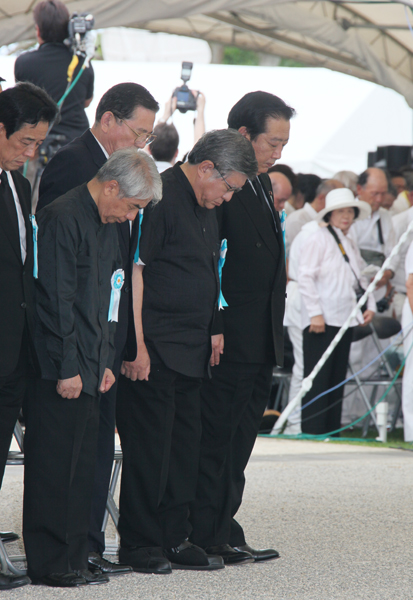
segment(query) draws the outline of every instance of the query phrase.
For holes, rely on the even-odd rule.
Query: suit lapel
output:
[[[247,182],[242,190],[242,191],[237,194],[239,202],[243,205],[255,227],[273,255],[276,257],[278,254],[276,247],[276,241],[274,238],[274,229],[269,219],[265,215],[262,209],[261,202],[248,181]]]
[[[18,173],[12,172],[11,173],[14,182],[19,200],[21,206],[25,224],[26,230],[26,249],[27,253],[26,260],[32,256],[33,250],[33,245],[32,228],[29,217],[31,213],[31,198],[27,196]]]
[[[96,139],[92,133],[91,130],[87,130],[82,136],[82,138],[90,153],[95,164],[99,169],[105,163],[107,159],[100,146]]]

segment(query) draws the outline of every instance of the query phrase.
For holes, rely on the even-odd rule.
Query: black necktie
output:
[[[17,212],[15,203],[12,191],[8,181],[7,172],[3,170],[0,176],[0,195],[1,201],[5,203],[11,219],[12,225],[18,236],[19,234],[19,228]]]
[[[265,197],[264,192],[257,177],[253,182],[253,185],[261,204],[265,214],[267,218],[270,218],[274,230],[277,231],[275,219],[271,209]]]

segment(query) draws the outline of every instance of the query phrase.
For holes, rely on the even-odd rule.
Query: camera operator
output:
[[[67,87],[68,69],[73,57],[72,50],[63,42],[68,36],[68,27],[70,16],[67,8],[64,3],[59,0],[44,0],[35,6],[33,12],[37,38],[40,46],[37,50],[24,53],[17,58],[15,64],[15,81],[28,81],[45,89],[56,102],[62,97]],[[61,121],[50,131],[54,135],[65,136],[64,141],[60,139],[60,145],[64,145],[85,132],[90,126],[84,109],[90,104],[93,98],[94,76],[93,68],[89,66],[84,71],[77,82],[64,101],[61,108]],[[82,58],[74,71],[72,81],[74,80],[82,67]]]

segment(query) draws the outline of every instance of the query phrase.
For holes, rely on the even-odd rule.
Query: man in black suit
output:
[[[278,557],[276,550],[256,550],[247,544],[242,528],[233,517],[241,504],[245,482],[244,471],[253,448],[261,419],[270,394],[273,364],[283,366],[283,324],[286,278],[284,249],[280,219],[273,202],[271,183],[266,172],[280,155],[289,138],[290,120],[295,112],[276,96],[265,92],[254,92],[246,95],[231,109],[228,119],[228,127],[236,129],[253,143],[260,175],[255,181],[247,181],[242,190],[234,195],[231,202],[219,208],[217,214],[220,226],[220,239],[227,239],[228,251],[222,277],[222,293],[229,306],[219,313],[213,329],[211,362],[213,379],[204,380],[202,391],[202,435],[200,468],[196,501],[191,508],[192,541],[205,549],[207,553],[223,556],[225,564],[265,560]]]
[[[92,179],[111,154],[117,149],[131,147],[143,148],[154,139],[152,133],[155,117],[160,105],[144,87],[134,83],[123,83],[114,86],[105,93],[98,104],[95,122],[92,128],[57,152],[44,171],[40,185],[37,211],[75,187]],[[118,574],[131,570],[101,558],[105,548],[104,532],[101,531],[105,510],[114,454],[115,409],[117,382],[109,391],[101,396],[98,451],[89,535],[89,570],[99,569],[108,574]],[[115,339],[116,354],[113,372],[117,381],[123,359],[134,360],[137,352],[132,315],[131,282],[134,242],[139,226],[139,219],[136,219],[131,230],[129,222],[117,224],[119,241],[125,278],[125,283],[121,291],[119,317]],[[128,329],[129,316],[133,326]]]
[[[34,263],[33,234],[29,216],[31,212],[31,195],[30,184],[17,170],[29,159],[33,158],[37,149],[44,140],[50,123],[57,117],[57,107],[50,97],[41,89],[31,84],[20,84],[0,94],[0,275],[1,279],[0,294],[0,486],[2,481],[13,431],[22,403],[25,392],[27,377],[34,372],[37,362],[33,348],[34,285],[33,276]],[[29,583],[29,578],[0,574],[0,589],[8,589]]]

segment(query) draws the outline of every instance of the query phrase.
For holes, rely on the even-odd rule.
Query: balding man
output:
[[[351,228],[349,234],[356,242],[365,261],[380,268],[390,253],[396,242],[394,230],[390,213],[381,206],[388,191],[388,182],[384,171],[378,168],[369,168],[359,176],[357,188],[358,198],[371,206],[371,216],[361,221],[356,221]],[[394,270],[387,269],[378,283],[377,288],[382,288],[379,294],[375,295],[376,301],[380,300],[385,294],[387,284],[394,274]]]
[[[317,188],[314,200],[305,203],[303,208],[296,211],[287,217],[286,224],[286,236],[287,254],[295,237],[300,231],[305,223],[315,219],[320,211],[324,209],[325,205],[325,199],[327,194],[334,189],[345,187],[340,181],[334,179],[330,179],[321,182]]]
[[[271,182],[273,194],[273,200],[275,209],[280,213],[284,208],[285,204],[288,200],[292,194],[292,186],[289,180],[285,175],[280,172],[273,172],[269,174]]]

